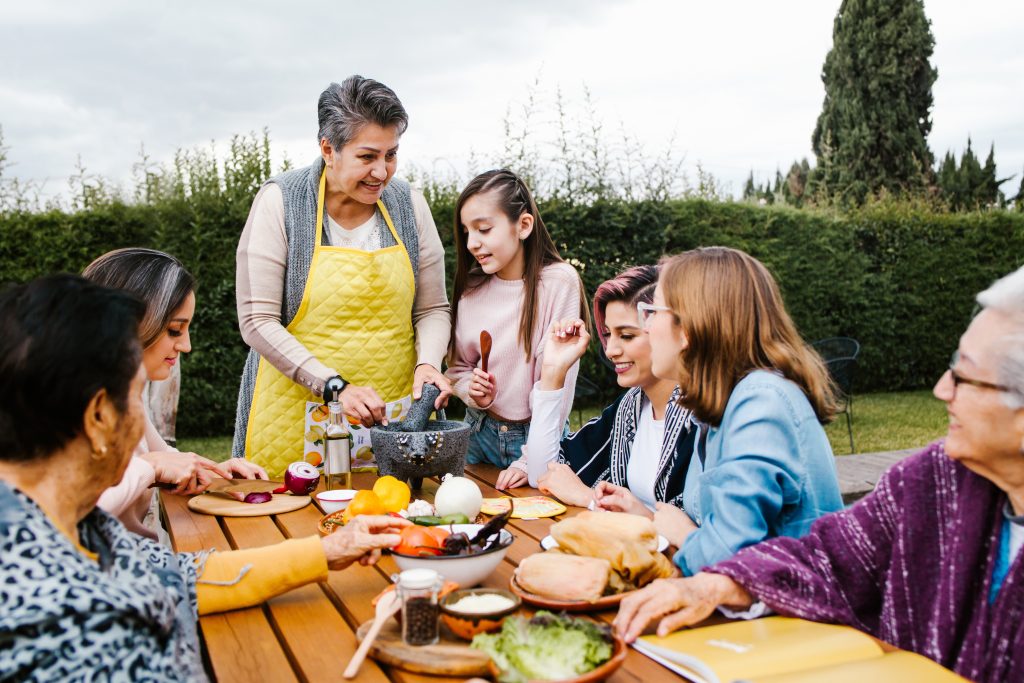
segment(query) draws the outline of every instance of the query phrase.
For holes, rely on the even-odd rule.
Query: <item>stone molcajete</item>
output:
[[[448,473],[458,476],[463,474],[470,433],[470,426],[464,422],[445,420],[443,411],[439,411],[439,420],[427,421],[433,405],[440,392],[434,385],[424,384],[421,399],[413,403],[405,420],[384,426],[376,426],[371,429],[371,440],[379,475],[390,475],[407,482],[415,489],[420,488],[424,477],[439,476]]]

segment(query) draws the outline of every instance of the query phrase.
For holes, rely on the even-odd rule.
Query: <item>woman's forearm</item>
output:
[[[308,583],[325,580],[328,574],[326,558],[321,540],[316,535],[258,548],[213,553],[208,557],[197,582],[197,598],[199,615],[204,615],[257,605],[275,596]]]
[[[420,191],[412,190],[412,200],[419,244],[418,283],[412,314],[412,319],[416,334],[417,365],[427,363],[440,370],[444,356],[447,354],[451,329],[450,305],[447,298],[444,256],[444,249],[428,206]]]
[[[561,413],[563,390],[543,391],[536,387],[532,394],[532,412],[529,432],[525,448],[527,471],[530,486],[536,488],[538,480],[547,470],[547,464],[557,460],[564,423]]]

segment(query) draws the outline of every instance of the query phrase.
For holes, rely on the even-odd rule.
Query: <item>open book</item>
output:
[[[696,683],[730,683],[737,681],[764,683],[827,681],[831,683],[884,683],[888,681],[964,681],[960,677],[921,655],[900,651],[885,653],[873,638],[852,628],[812,622],[800,619],[772,616],[764,618],[677,631],[666,637],[642,636],[632,645],[640,652]]]

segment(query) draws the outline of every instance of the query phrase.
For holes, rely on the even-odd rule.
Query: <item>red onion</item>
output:
[[[319,470],[309,463],[302,461],[298,461],[289,465],[284,476],[284,483],[286,488],[294,495],[307,495],[313,492],[317,487],[319,482],[320,474]]]
[[[244,501],[245,503],[254,504],[260,504],[268,502],[272,499],[272,494],[268,492],[250,492],[245,496]]]

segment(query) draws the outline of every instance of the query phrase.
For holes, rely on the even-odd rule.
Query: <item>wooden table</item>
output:
[[[344,570],[331,572],[327,582],[307,585],[272,599],[260,606],[199,618],[210,676],[223,683],[258,681],[337,681],[358,645],[353,632],[375,614],[370,600],[390,583],[390,575],[398,571],[392,557],[384,557],[374,568],[355,564]],[[247,518],[224,518],[192,513],[181,496],[162,496],[165,522],[176,551],[195,551],[206,548],[225,550],[258,547],[317,533],[317,523],[322,514],[315,503],[301,510],[281,515]],[[482,585],[507,588],[513,570],[521,559],[540,550],[539,543],[557,519],[513,520],[508,527],[516,537],[503,562]],[[619,683],[645,681],[685,680],[636,651],[630,650],[623,667],[608,680]],[[437,683],[455,679],[415,674],[377,664],[368,658],[356,680]],[[475,479],[486,498],[500,495],[493,487],[499,470],[493,466],[467,466],[467,475]],[[370,488],[377,477],[373,474],[355,474],[354,488]],[[425,480],[422,490],[413,496],[432,500],[438,483]],[[535,489],[521,488],[508,492],[516,496],[539,495]],[[608,623],[615,617],[615,610],[591,615]],[[581,508],[570,508],[564,517],[578,513]]]

